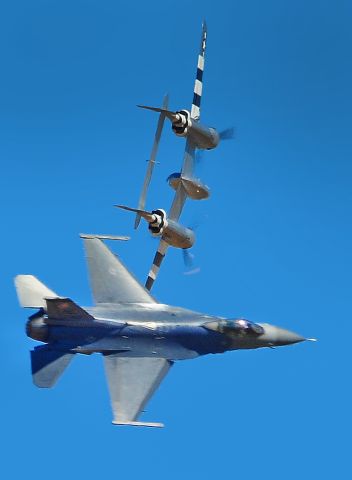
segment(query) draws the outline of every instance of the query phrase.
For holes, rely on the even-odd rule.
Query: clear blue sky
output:
[[[2,370],[1,408],[2,478],[103,478],[204,479],[223,478],[250,479],[346,478],[350,477],[351,417],[351,215],[352,5],[347,1],[162,1],[149,2],[14,0],[0,6],[0,135],[1,263],[2,334],[0,351]],[[186,226],[201,222],[194,251],[201,273],[184,277],[180,252],[170,250],[153,293],[163,302],[230,317],[242,315],[257,322],[270,322],[319,339],[317,344],[308,343],[280,349],[229,353],[176,364],[150,404],[145,419],[166,422],[165,430],[113,428],[101,357],[97,356],[76,358],[54,390],[40,390],[32,386],[28,351],[35,343],[25,336],[26,312],[18,307],[12,280],[17,273],[33,273],[58,292],[84,305],[92,304],[79,232],[132,234],[130,243],[112,245],[135,274],[144,282],[157,245],[143,227],[135,234],[132,215],[112,208],[113,203],[136,205],[155,130],[156,116],[135,107],[137,103],[159,105],[165,92],[170,92],[172,108],[190,107],[202,17],[207,19],[209,32],[204,79],[203,121],[222,129],[234,124],[238,137],[205,154],[199,174],[213,191],[209,202],[189,202],[182,218]],[[169,207],[173,194],[164,179],[181,166],[184,144],[166,128],[147,207]]]

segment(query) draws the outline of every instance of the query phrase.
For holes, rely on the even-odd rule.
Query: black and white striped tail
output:
[[[145,286],[146,289],[150,291],[157,276],[162,262],[165,256],[166,251],[169,245],[169,244],[162,239],[161,239],[156,253],[153,262],[153,264],[149,272]]]
[[[207,29],[205,21],[203,21],[202,30],[202,35],[201,39],[200,50],[198,58],[196,78],[194,88],[194,93],[191,111],[191,117],[195,119],[200,119],[200,108],[202,92],[203,80],[204,63],[205,55],[206,44],[207,34]]]

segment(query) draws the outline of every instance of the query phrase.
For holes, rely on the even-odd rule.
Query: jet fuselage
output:
[[[154,357],[175,360],[190,359],[202,355],[220,353],[230,350],[280,346],[303,341],[304,338],[286,330],[267,324],[255,324],[243,319],[231,320],[202,314],[181,308],[160,304],[101,304],[95,307],[84,308],[94,318],[94,322],[86,323],[76,319],[52,319],[46,315],[37,316],[27,323],[27,335],[60,348],[78,353],[90,354],[95,352],[119,354],[124,357]]]

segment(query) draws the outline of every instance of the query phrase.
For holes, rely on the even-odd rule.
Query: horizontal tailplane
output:
[[[65,370],[75,354],[69,352],[56,350],[47,345],[38,347],[31,351],[31,364],[33,381],[35,385],[41,388],[49,388],[53,387]]]
[[[21,307],[28,308],[37,308],[46,307],[46,303],[45,298],[56,298],[59,296],[57,294],[47,287],[34,276],[32,275],[17,275],[15,278],[15,285],[19,302]]]

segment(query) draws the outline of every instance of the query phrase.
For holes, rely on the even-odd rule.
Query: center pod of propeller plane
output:
[[[182,176],[180,172],[175,172],[168,176],[167,181],[170,187],[176,191],[181,183],[186,191],[188,197],[195,200],[202,200],[207,199],[210,195],[210,189],[198,179],[194,178],[190,178]]]

